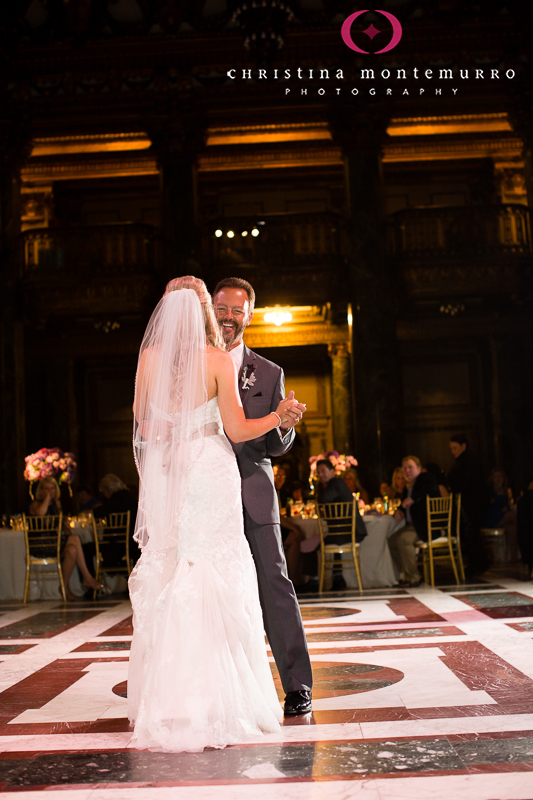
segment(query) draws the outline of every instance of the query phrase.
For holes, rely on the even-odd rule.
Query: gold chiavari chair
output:
[[[39,575],[58,573],[63,599],[66,603],[66,594],[61,565],[60,553],[63,516],[61,512],[59,515],[37,516],[23,514],[23,524],[25,536],[26,552],[26,577],[23,603],[27,602],[29,596],[30,582],[30,574],[33,567],[52,567],[52,569],[39,569]]]
[[[359,549],[360,545],[356,540],[356,505],[358,501],[355,497],[352,501],[323,504],[318,504],[318,520],[319,524],[321,561],[319,583],[319,592],[323,591],[326,569],[331,569],[332,573],[336,571],[341,571],[349,565],[349,561],[335,560],[335,554],[349,553],[351,555],[358,582],[359,590],[362,590],[362,585],[359,562]],[[328,538],[334,535],[351,533],[351,541],[344,544],[333,542],[328,543]],[[327,560],[326,556],[333,556]]]
[[[453,494],[446,498],[439,497],[435,498],[427,497],[426,501],[428,528],[428,542],[418,541],[416,544],[422,556],[425,583],[435,586],[434,569],[435,563],[450,560],[452,565],[456,583],[460,583],[456,560],[460,563],[462,577],[463,575],[459,536],[454,534],[452,527]]]
[[[96,580],[101,580],[100,573],[115,574],[124,574],[129,578],[131,568],[129,545],[130,511],[115,513],[109,514],[107,524],[100,528],[93,518],[96,553]],[[96,592],[101,591],[97,589],[94,593],[96,597]]]

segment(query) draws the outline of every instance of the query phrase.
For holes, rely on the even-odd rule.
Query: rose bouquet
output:
[[[74,480],[77,466],[74,454],[69,452],[65,453],[59,448],[42,448],[34,454],[28,455],[25,459],[25,463],[24,478],[32,484],[46,477],[52,477],[56,479],[59,484],[65,483],[70,486]]]

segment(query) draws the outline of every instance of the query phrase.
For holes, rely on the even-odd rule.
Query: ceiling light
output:
[[[218,238],[222,237],[223,235],[223,231],[221,229],[217,229],[215,232],[215,236]]]
[[[271,323],[279,327],[284,323],[292,321],[292,315],[288,309],[283,309],[278,305],[273,309],[267,311],[264,316],[265,323]]]
[[[227,233],[227,237],[229,238],[233,238],[235,236],[234,231],[230,230]]]

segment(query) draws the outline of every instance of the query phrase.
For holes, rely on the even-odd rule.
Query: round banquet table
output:
[[[400,577],[395,568],[388,545],[388,538],[396,531],[405,525],[405,521],[396,521],[392,515],[364,515],[363,520],[367,530],[367,535],[361,543],[359,549],[361,576],[364,589],[394,586]],[[301,545],[302,552],[311,552],[319,547],[320,543],[319,528],[317,519],[293,517],[292,519],[302,530],[306,538]],[[357,588],[357,581],[354,568],[345,568],[342,573],[349,588]],[[343,554],[343,560],[350,560],[349,554]]]
[[[26,574],[26,553],[24,531],[0,528],[0,600],[23,600]],[[31,570],[30,579],[30,601],[42,599],[62,599],[58,575],[51,572],[40,574],[42,567],[36,566]],[[86,593],[76,566],[72,573],[69,583],[69,589],[75,595],[81,597]],[[105,583],[109,590],[120,592],[126,589],[125,577],[121,575],[106,576]],[[93,540],[92,526],[85,526],[77,525],[72,527],[72,532],[79,534],[82,544]],[[50,570],[49,566],[44,570]]]

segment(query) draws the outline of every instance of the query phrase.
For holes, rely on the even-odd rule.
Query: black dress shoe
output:
[[[284,715],[298,715],[307,713],[312,711],[311,700],[311,692],[307,690],[297,690],[288,693],[285,698],[284,705]]]

